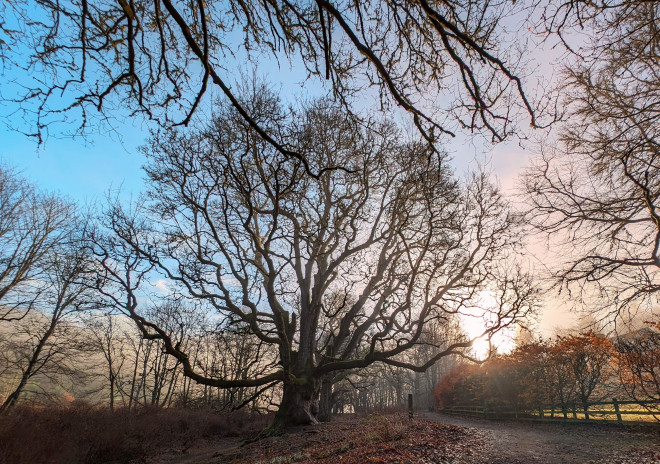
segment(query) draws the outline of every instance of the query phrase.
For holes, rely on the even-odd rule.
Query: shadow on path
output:
[[[660,462],[655,460],[648,461],[642,458],[635,458],[637,451],[651,449],[657,450],[660,446],[660,427],[606,425],[602,424],[572,424],[529,422],[499,421],[444,415],[436,413],[425,413],[419,417],[435,422],[479,429],[491,438],[485,456],[479,456],[479,461],[485,464],[528,464],[545,463],[550,464],[602,462],[623,463],[646,462]]]

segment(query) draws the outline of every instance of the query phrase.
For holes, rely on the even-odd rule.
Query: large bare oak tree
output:
[[[286,111],[267,87],[257,86],[242,103],[263,126],[304,155],[312,171],[323,174],[312,176],[301,161],[279,153],[230,106],[222,106],[212,123],[193,133],[156,135],[145,150],[149,161],[145,168],[150,184],[146,199],[128,209],[113,202],[105,217],[107,231],[91,241],[108,278],[104,292],[115,301],[115,306],[133,318],[145,337],[163,340],[165,350],[181,362],[185,375],[200,383],[225,388],[282,385],[282,398],[271,432],[284,425],[317,423],[318,399],[322,375],[336,371],[363,368],[377,362],[423,371],[445,355],[467,352],[474,340],[455,341],[418,366],[400,355],[428,339],[422,336],[428,323],[453,325],[459,312],[469,310],[486,290],[493,293],[484,333],[486,337],[525,316],[535,304],[536,292],[528,278],[503,263],[519,242],[515,219],[499,192],[485,174],[475,173],[460,181],[455,178],[444,157],[433,152],[424,141],[405,138],[392,122],[373,120],[367,127],[324,99]],[[171,297],[201,301],[221,319],[243,324],[263,342],[277,348],[277,363],[258,377],[238,380],[202,375],[169,333],[146,318],[140,308],[139,285],[156,272],[173,284]],[[347,170],[326,170],[335,165],[346,166]]]

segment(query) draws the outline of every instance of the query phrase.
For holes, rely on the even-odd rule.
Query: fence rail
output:
[[[509,419],[566,422],[585,422],[643,424],[660,424],[660,405],[660,401],[620,401],[614,399],[610,401],[600,401],[584,403],[578,403],[556,404],[548,406],[540,406],[536,409],[514,410],[507,410],[503,407],[491,406],[461,406],[446,408],[441,411],[446,414],[462,415],[483,417],[491,419]],[[624,419],[623,416],[653,416],[658,421],[639,421]],[[621,406],[632,406],[637,406],[642,409],[622,409]],[[593,408],[599,406],[611,406],[611,409]],[[653,405],[657,406],[651,409]]]

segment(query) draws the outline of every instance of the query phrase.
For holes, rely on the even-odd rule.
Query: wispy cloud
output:
[[[164,295],[168,295],[172,293],[172,291],[169,287],[169,281],[165,279],[159,279],[154,282],[152,282],[152,284],[158,291],[160,293]]]

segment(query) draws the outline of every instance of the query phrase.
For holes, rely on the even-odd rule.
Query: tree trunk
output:
[[[135,392],[137,380],[137,374],[139,363],[139,355],[143,344],[143,340],[141,337],[138,347],[136,351],[135,360],[134,370],[132,379],[130,395],[129,402],[129,410],[132,406],[136,395]]]
[[[277,435],[281,433],[283,429],[290,426],[303,425],[315,425],[319,423],[318,417],[319,409],[319,404],[318,399],[321,383],[319,379],[308,377],[300,377],[297,382],[289,381],[285,381],[283,385],[282,401],[273,421],[265,432],[269,435]],[[308,380],[303,384],[302,379]]]
[[[322,381],[320,394],[319,409],[318,420],[322,422],[330,422],[332,418],[332,411],[333,401],[332,388],[333,384],[332,380],[332,374],[328,374],[323,377]]]
[[[17,403],[19,398],[28,382],[35,373],[35,368],[38,364],[40,355],[47,342],[55,330],[58,321],[56,313],[53,317],[47,331],[44,334],[39,340],[31,356],[27,366],[21,377],[21,381],[17,387],[7,398],[0,408],[0,411],[6,411],[14,407]]]
[[[115,385],[115,381],[111,368],[110,371],[110,402],[109,407],[112,412],[114,409],[114,401],[115,391],[114,389]]]
[[[108,362],[108,369],[110,388],[110,393],[109,406],[111,411],[115,410],[114,409],[115,384],[115,375],[113,369],[112,357],[111,352],[109,347],[107,356]]]

